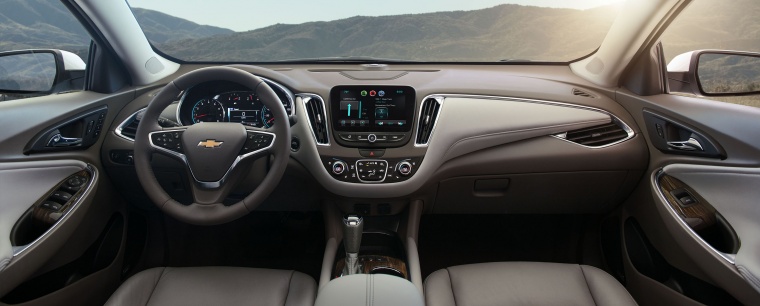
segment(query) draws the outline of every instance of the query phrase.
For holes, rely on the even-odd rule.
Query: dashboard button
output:
[[[361,156],[366,157],[381,157],[385,154],[385,149],[359,149],[359,152]]]
[[[355,141],[357,140],[357,136],[355,134],[345,133],[339,133],[338,135],[342,140],[349,141]]]
[[[367,137],[367,141],[370,141],[368,142],[373,143],[378,140],[378,137],[374,134],[369,134]]]
[[[332,173],[336,175],[340,175],[346,172],[347,167],[348,167],[346,163],[342,161],[337,161],[332,164]]]
[[[392,135],[388,135],[388,140],[394,142],[403,140],[404,136],[403,134],[390,134]]]
[[[397,171],[400,175],[405,176],[407,176],[411,174],[412,170],[412,165],[410,162],[406,161],[402,161],[397,164]]]

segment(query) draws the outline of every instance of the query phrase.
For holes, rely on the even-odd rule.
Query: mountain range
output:
[[[0,0],[0,51],[4,51],[37,48],[50,48],[67,50],[76,53],[85,59],[89,43],[90,37],[82,26],[59,0]],[[198,24],[179,18],[155,11],[138,8],[133,8],[133,13],[149,40],[154,43],[165,43],[174,39],[188,39],[235,33],[231,30],[217,27]]]
[[[598,46],[618,12],[614,5],[585,10],[548,8],[505,4],[486,9],[374,17],[360,16],[325,22],[310,22],[299,24],[279,24],[244,32],[203,25],[155,11],[133,8],[134,13],[149,40],[160,50],[175,57],[190,61],[225,61],[248,62],[340,56],[364,56],[405,60],[470,61],[531,60],[566,61],[586,55]],[[665,50],[668,58],[689,50],[705,48],[722,48],[760,51],[760,23],[755,20],[760,12],[760,0],[732,0],[729,4],[716,0],[694,1],[663,35]],[[59,48],[85,55],[89,39],[87,33],[58,0],[0,0],[0,51],[30,48]]]

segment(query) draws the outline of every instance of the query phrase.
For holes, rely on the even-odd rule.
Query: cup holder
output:
[[[398,270],[394,268],[390,267],[374,267],[370,272],[369,274],[383,274],[390,275],[402,278],[405,278],[404,274],[402,273]]]

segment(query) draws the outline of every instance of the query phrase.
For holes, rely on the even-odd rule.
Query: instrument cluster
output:
[[[192,88],[183,94],[178,107],[178,117],[182,125],[190,125],[202,122],[231,122],[240,123],[251,127],[268,128],[274,125],[275,121],[271,112],[254,91],[236,83],[217,81],[201,84]],[[285,87],[269,80],[265,80],[277,95],[289,116],[294,116],[293,108],[294,98],[293,94]]]

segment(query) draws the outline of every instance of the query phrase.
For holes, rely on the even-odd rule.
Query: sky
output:
[[[345,0],[318,1],[312,0],[164,0],[127,0],[130,6],[154,10],[202,24],[226,28],[236,31],[244,31],[256,29],[279,23],[290,24],[299,24],[312,21],[328,21],[358,16],[379,16],[461,10],[473,10],[487,8],[506,3],[547,7],[586,9],[617,2],[620,0],[455,0],[384,0],[380,1],[356,0],[349,1]]]

